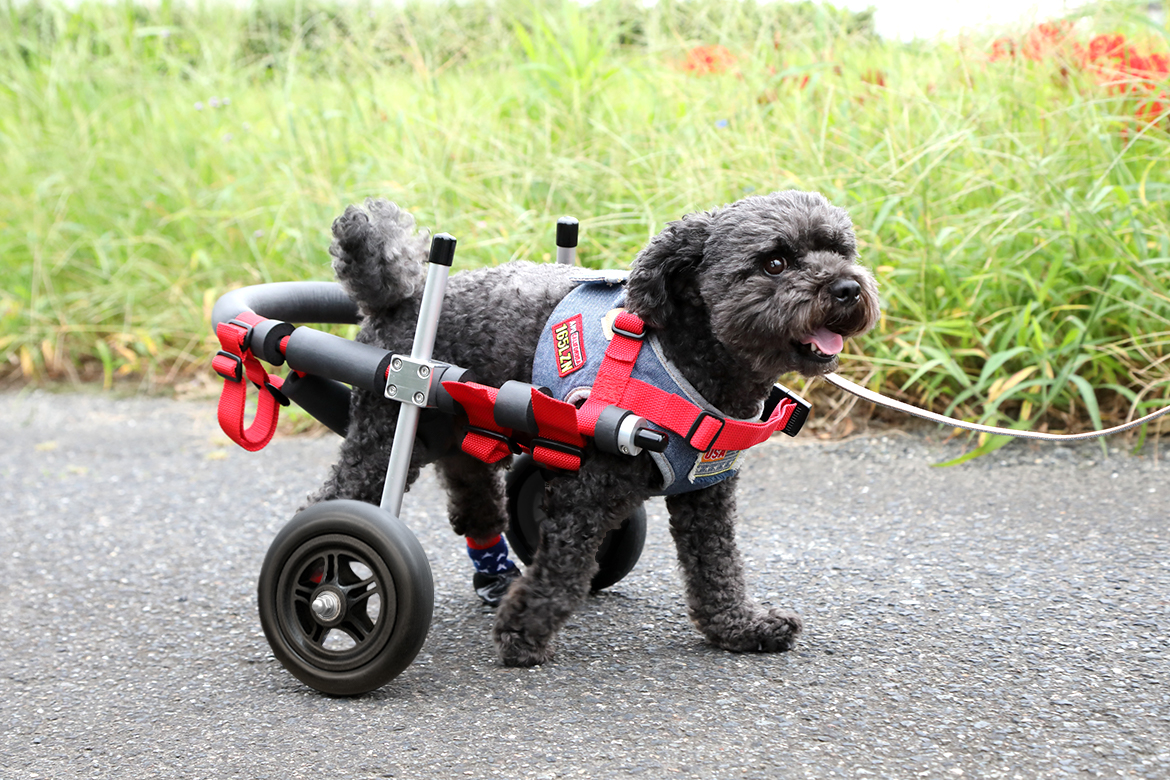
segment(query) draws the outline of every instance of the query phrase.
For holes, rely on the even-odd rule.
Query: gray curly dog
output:
[[[815,377],[835,369],[843,339],[864,333],[878,321],[877,283],[857,261],[856,240],[848,214],[816,193],[782,191],[687,216],[668,224],[636,257],[627,283],[626,304],[656,334],[664,351],[694,388],[725,416],[757,419],[775,380],[789,371]],[[545,497],[546,520],[533,564],[510,588],[498,611],[492,636],[503,664],[528,667],[551,659],[553,635],[588,594],[601,539],[653,493],[662,476],[646,452],[633,458],[599,452],[590,445],[578,476],[550,480]],[[456,274],[449,281],[433,359],[474,370],[478,382],[497,387],[507,380],[531,381],[533,354],[551,311],[572,288],[569,266],[516,262]],[[747,595],[742,562],[735,543],[735,477],[709,487],[666,497],[670,526],[684,578],[690,619],[711,643],[731,651],[782,651],[792,648],[802,624],[798,614],[760,606]],[[351,206],[333,223],[332,263],[338,279],[359,307],[364,320],[357,341],[408,354],[419,307],[430,239],[407,213],[388,201],[368,200],[363,208]],[[337,465],[312,501],[343,498],[379,503],[399,405],[365,391],[353,392],[350,426]],[[434,462],[449,495],[449,519],[456,534],[488,539],[507,527],[501,464],[490,466],[459,452]],[[407,483],[418,477],[424,450],[417,444]]]

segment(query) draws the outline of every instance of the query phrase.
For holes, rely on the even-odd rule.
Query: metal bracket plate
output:
[[[387,377],[385,393],[386,398],[419,407],[426,407],[430,398],[431,380],[434,374],[434,365],[431,361],[418,359],[396,354],[392,356]]]

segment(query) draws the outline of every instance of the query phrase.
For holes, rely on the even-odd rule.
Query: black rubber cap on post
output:
[[[455,238],[449,234],[445,233],[440,233],[433,237],[430,249],[429,259],[429,263],[452,267],[455,248],[457,243]]]
[[[556,246],[566,248],[578,246],[578,233],[579,225],[578,220],[571,217],[562,217],[557,221],[556,236]]]

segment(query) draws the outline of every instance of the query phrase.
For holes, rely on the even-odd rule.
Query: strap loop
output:
[[[270,442],[277,427],[280,405],[288,405],[289,401],[281,391],[284,379],[268,373],[245,345],[250,337],[253,327],[266,319],[246,310],[233,320],[217,325],[216,334],[223,348],[213,359],[212,364],[214,371],[225,380],[218,407],[217,414],[221,428],[234,442],[249,451],[258,451]],[[244,376],[261,390],[256,413],[251,425],[245,426],[244,419],[248,384],[243,381]]]

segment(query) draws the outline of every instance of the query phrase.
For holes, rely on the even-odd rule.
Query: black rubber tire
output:
[[[525,454],[515,458],[506,478],[506,492],[509,526],[506,535],[511,547],[526,565],[532,562],[539,544],[540,525],[546,517],[542,506],[545,483],[541,470],[530,455]],[[633,510],[620,527],[608,533],[602,543],[597,555],[599,569],[590,582],[592,590],[597,591],[612,586],[632,571],[641,555],[645,543],[647,519],[644,507],[640,505]]]
[[[261,625],[275,657],[299,680],[323,693],[341,697],[374,691],[402,672],[414,659],[424,643],[433,614],[434,588],[429,562],[418,540],[399,520],[378,507],[362,502],[335,499],[310,506],[292,518],[273,540],[262,567],[257,590]],[[323,622],[311,609],[312,600],[328,589],[343,607],[335,619]]]

